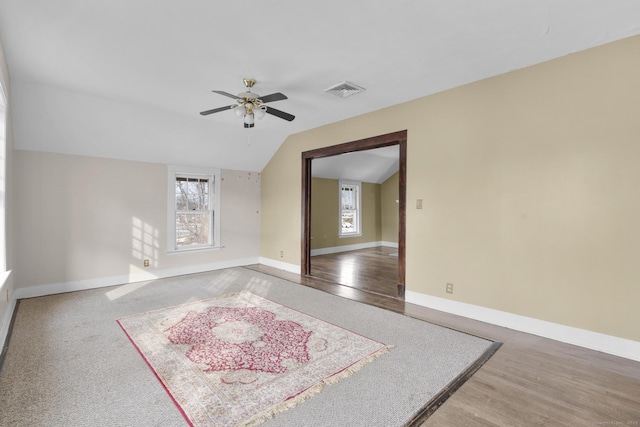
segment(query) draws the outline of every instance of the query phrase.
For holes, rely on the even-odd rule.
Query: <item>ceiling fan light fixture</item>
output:
[[[346,98],[353,95],[360,93],[366,90],[366,89],[353,83],[347,81],[343,81],[328,88],[323,91],[337,96],[341,98]]]
[[[235,107],[234,112],[237,117],[240,118],[244,117],[244,116],[246,113],[246,109],[243,105],[239,105]]]
[[[252,114],[246,114],[244,117],[244,123],[250,125],[254,124],[254,115]]]
[[[262,108],[258,108],[254,109],[254,114],[257,119],[261,120],[265,115],[265,109],[261,107]]]

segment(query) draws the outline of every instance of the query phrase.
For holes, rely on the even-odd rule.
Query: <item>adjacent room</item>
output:
[[[0,426],[121,425],[330,426],[543,425],[640,425],[640,271],[637,260],[640,248],[640,3],[633,0],[564,2],[462,1],[230,2],[2,0],[0,10]]]
[[[312,182],[309,189],[310,205],[310,268],[309,275],[347,286],[397,298],[398,270],[399,199],[399,178],[400,154],[398,145],[387,146],[313,159],[311,163]]]

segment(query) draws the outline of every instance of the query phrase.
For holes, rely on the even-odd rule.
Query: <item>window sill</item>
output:
[[[194,253],[218,251],[224,248],[224,246],[206,246],[208,247],[187,248],[183,249],[179,249],[167,250],[167,255],[177,255]]]
[[[339,238],[343,238],[358,237],[362,237],[362,233],[355,233],[351,234],[343,234],[339,235]]]

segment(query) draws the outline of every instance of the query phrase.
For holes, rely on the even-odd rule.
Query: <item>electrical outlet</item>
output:
[[[144,265],[144,267],[148,267],[150,266],[150,262],[149,259],[144,259],[143,263]]]
[[[280,251],[280,257],[283,258],[284,256],[284,251]]]
[[[423,207],[423,199],[417,199],[416,202],[416,209],[422,209]]]
[[[446,293],[453,294],[453,283],[447,283],[446,286]]]

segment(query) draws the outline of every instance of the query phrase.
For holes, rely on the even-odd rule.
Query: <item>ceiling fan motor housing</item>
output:
[[[254,100],[260,97],[261,96],[256,93],[254,93],[249,91],[247,92],[243,92],[239,94],[238,93],[238,97],[246,100]]]

